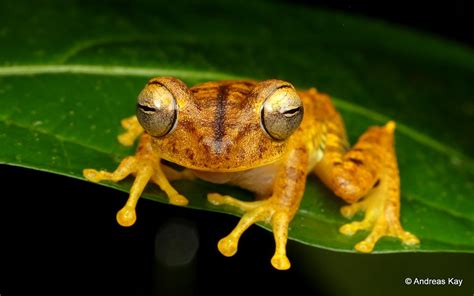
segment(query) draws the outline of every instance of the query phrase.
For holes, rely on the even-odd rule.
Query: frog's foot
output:
[[[286,270],[290,268],[290,263],[286,255],[286,245],[288,234],[288,227],[291,217],[289,212],[279,205],[277,201],[271,198],[265,200],[250,202],[241,201],[230,196],[225,196],[215,193],[210,193],[208,196],[208,201],[215,205],[228,205],[239,208],[245,212],[238,224],[231,233],[219,241],[218,246],[219,251],[225,256],[229,257],[234,255],[237,251],[238,246],[238,242],[242,234],[253,224],[260,221],[265,221],[272,224],[276,247],[275,253],[271,260],[272,265],[277,269],[282,270]]]
[[[384,196],[385,191],[375,188],[365,199],[350,205],[345,206],[341,208],[341,213],[345,218],[350,218],[359,211],[365,211],[365,218],[361,221],[357,221],[343,225],[340,229],[341,234],[352,235],[361,230],[371,230],[370,234],[362,241],[355,245],[356,250],[363,253],[368,253],[372,251],[378,240],[384,236],[387,236],[399,238],[405,245],[413,246],[419,244],[418,238],[412,234],[404,230],[401,225],[399,218],[399,199],[391,200]]]
[[[127,146],[132,146],[135,141],[143,132],[144,131],[142,127],[139,123],[137,118],[134,114],[134,116],[129,117],[122,120],[121,123],[122,127],[126,129],[126,132],[123,133],[118,136],[118,140],[122,145]]]
[[[117,182],[122,180],[131,174],[135,175],[135,179],[130,191],[130,194],[125,206],[117,213],[117,220],[120,225],[125,226],[130,226],[134,224],[136,220],[135,208],[139,198],[147,184],[150,180],[158,185],[167,195],[171,204],[178,205],[187,205],[188,201],[185,197],[179,194],[169,183],[162,169],[159,158],[151,150],[147,148],[147,138],[143,137],[138,151],[136,155],[127,157],[123,160],[114,172],[101,171],[97,171],[93,169],[84,169],[83,172],[85,178],[93,182],[99,182],[105,180],[109,180],[113,182]]]

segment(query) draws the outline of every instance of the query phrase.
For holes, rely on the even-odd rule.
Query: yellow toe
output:
[[[136,221],[136,216],[135,209],[131,207],[127,206],[125,206],[118,212],[116,217],[117,221],[121,226],[126,227],[132,226]]]
[[[119,135],[117,138],[120,144],[124,145],[125,146],[132,146],[134,144],[134,140],[136,140],[127,133],[126,133]]]
[[[187,198],[182,195],[178,194],[171,196],[169,196],[169,200],[171,204],[179,206],[186,206],[189,202]]]
[[[389,132],[392,133],[395,129],[396,127],[396,123],[394,121],[390,121],[385,125],[385,129]]]
[[[350,224],[346,224],[342,226],[341,226],[339,230],[340,232],[341,233],[345,235],[350,236],[354,235],[356,231]]]
[[[404,245],[412,246],[420,244],[420,240],[415,236],[409,232],[404,232],[398,236],[402,241]]]
[[[350,236],[354,235],[357,231],[366,229],[370,226],[369,225],[366,221],[354,221],[356,222],[349,223],[342,226],[341,226],[339,230],[342,234]]]
[[[238,241],[235,239],[231,237],[227,236],[222,239],[218,242],[218,249],[224,256],[229,257],[230,257],[236,254],[238,246]]]
[[[207,196],[208,201],[214,205],[220,205],[224,203],[224,196],[221,195],[217,193],[209,193]]]
[[[363,253],[368,253],[372,252],[373,249],[375,244],[370,242],[365,241],[361,241],[355,245],[355,249],[360,252]]]
[[[340,211],[343,217],[350,219],[351,218],[357,213],[358,209],[357,209],[351,205],[347,205],[349,206],[345,206],[341,207]]]
[[[286,255],[278,255],[276,254],[272,257],[271,262],[272,266],[279,270],[288,270],[291,266],[291,264],[289,260]]]
[[[100,181],[100,176],[99,172],[93,169],[84,169],[83,172],[83,176],[88,180],[96,183]]]

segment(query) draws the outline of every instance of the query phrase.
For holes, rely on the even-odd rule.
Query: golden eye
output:
[[[299,126],[303,118],[304,110],[302,102],[295,90],[290,85],[284,85],[279,87],[267,97],[262,106],[261,113],[261,124],[265,132],[273,139],[281,141],[287,139]]]
[[[177,105],[176,100],[171,92],[163,85],[157,82],[157,83],[148,84],[139,95],[138,98],[136,114],[139,122],[148,134],[157,137],[161,137],[169,134],[176,125],[177,121]]]

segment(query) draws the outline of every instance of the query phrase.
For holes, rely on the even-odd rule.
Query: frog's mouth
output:
[[[245,171],[259,167],[273,164],[279,162],[282,158],[282,156],[278,156],[273,158],[269,158],[264,161],[261,160],[250,163],[242,163],[239,165],[231,164],[226,162],[228,166],[224,166],[224,161],[216,162],[209,162],[202,165],[193,162],[188,159],[184,162],[182,160],[177,160],[166,158],[161,159],[161,163],[178,171],[182,171],[186,169],[189,169],[197,171],[208,172],[223,173],[240,172]]]
[[[180,172],[186,169],[187,168],[176,163],[163,159],[161,159],[161,163],[176,170]]]

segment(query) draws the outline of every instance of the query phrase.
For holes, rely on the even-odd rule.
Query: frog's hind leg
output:
[[[131,174],[135,175],[135,179],[130,191],[130,194],[125,206],[117,213],[117,220],[120,225],[125,226],[130,226],[134,224],[136,219],[135,207],[144,189],[150,180],[157,184],[168,196],[170,203],[177,205],[186,205],[188,201],[173,188],[169,183],[162,169],[159,156],[153,150],[150,143],[150,136],[144,133],[138,146],[136,155],[125,158],[114,172],[98,171],[91,169],[86,169],[82,172],[86,178],[93,182],[99,182],[105,180],[109,180],[115,182],[122,180]]]
[[[347,235],[352,235],[361,230],[371,230],[367,238],[357,244],[354,248],[358,251],[367,253],[372,251],[377,241],[384,236],[390,236],[400,238],[405,245],[415,245],[420,242],[414,235],[403,230],[400,221],[400,184],[398,167],[394,147],[394,135],[395,123],[391,121],[383,127],[373,127],[363,134],[355,146],[347,152],[337,145],[337,140],[327,144],[325,155],[321,163],[316,166],[315,172],[327,186],[331,188],[336,194],[351,204],[340,208],[343,216],[350,218],[359,211],[365,211],[365,218],[361,221],[357,221],[341,226],[340,232]]]

